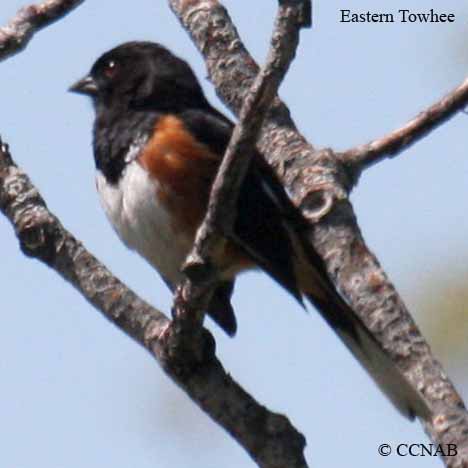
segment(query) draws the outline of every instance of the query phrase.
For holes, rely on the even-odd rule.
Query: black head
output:
[[[71,87],[71,91],[91,96],[98,107],[122,106],[135,109],[145,109],[174,112],[191,107],[205,106],[206,102],[203,92],[196,77],[187,63],[159,44],[148,42],[127,42],[105,53],[97,60],[91,69],[90,73]]]

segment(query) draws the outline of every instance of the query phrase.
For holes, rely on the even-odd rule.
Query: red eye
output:
[[[106,65],[104,69],[104,73],[107,78],[113,78],[116,74],[118,70],[119,66],[118,65],[114,60],[110,60]]]

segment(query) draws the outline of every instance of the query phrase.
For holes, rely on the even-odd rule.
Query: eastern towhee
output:
[[[195,234],[206,210],[210,189],[233,129],[233,123],[209,104],[190,66],[161,45],[148,42],[130,42],[119,46],[101,56],[94,64],[89,74],[71,87],[72,91],[88,95],[92,98],[96,114],[94,126],[94,155],[97,172],[96,182],[102,205],[115,230],[124,243],[142,256],[157,270],[172,291],[182,279],[180,268],[193,243]],[[301,229],[305,229],[306,223],[289,199],[278,179],[260,154],[255,153],[240,192],[237,214],[232,236],[228,239],[222,252],[218,252],[214,262],[221,275],[221,281],[206,312],[231,336],[236,333],[236,321],[230,300],[236,274],[259,266],[301,302],[305,294],[402,413],[410,417],[419,412],[420,398],[364,325],[335,289],[318,254],[301,239]]]

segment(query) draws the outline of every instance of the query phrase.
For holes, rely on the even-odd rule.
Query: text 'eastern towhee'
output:
[[[129,42],[109,51],[98,59],[87,76],[76,83],[70,90],[92,97],[96,114],[94,126],[94,154],[97,171],[97,187],[104,210],[120,238],[130,248],[135,250],[155,267],[172,291],[182,279],[180,268],[193,243],[196,231],[204,216],[211,186],[233,130],[233,124],[209,104],[196,77],[188,64],[160,45],[147,42]],[[206,312],[230,335],[236,334],[236,322],[230,299],[236,274],[258,265],[300,301],[304,293],[399,409],[408,416],[419,413],[419,398],[377,342],[335,289],[328,276],[322,261],[315,251],[302,240],[298,232],[306,223],[290,201],[281,184],[260,154],[255,154],[239,195],[237,216],[232,234],[222,252],[218,252],[214,262],[222,279]]]

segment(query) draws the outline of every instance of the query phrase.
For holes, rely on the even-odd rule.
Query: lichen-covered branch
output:
[[[75,8],[85,1],[83,0],[47,0],[37,5],[31,5],[23,7],[7,25],[0,28],[0,61],[23,50],[36,32],[43,28],[60,19],[69,13]]]
[[[340,160],[354,173],[356,179],[362,171],[374,164],[388,157],[393,157],[399,154],[444,123],[458,112],[467,106],[468,102],[468,77],[462,84],[400,128],[390,133],[363,145],[352,148],[339,154]]]
[[[376,258],[369,250],[362,237],[347,195],[353,184],[353,175],[332,150],[315,151],[297,131],[285,105],[277,100],[271,109],[263,127],[259,147],[282,180],[296,204],[310,222],[309,241],[322,257],[332,278],[355,311],[426,401],[434,416],[424,421],[426,429],[436,443],[455,443],[459,448],[458,456],[444,460],[449,467],[468,466],[468,415],[459,395],[433,355],[398,294]],[[169,4],[204,56],[210,77],[220,97],[235,113],[239,114],[246,93],[258,72],[258,67],[243,45],[225,8],[216,0],[169,0]]]

